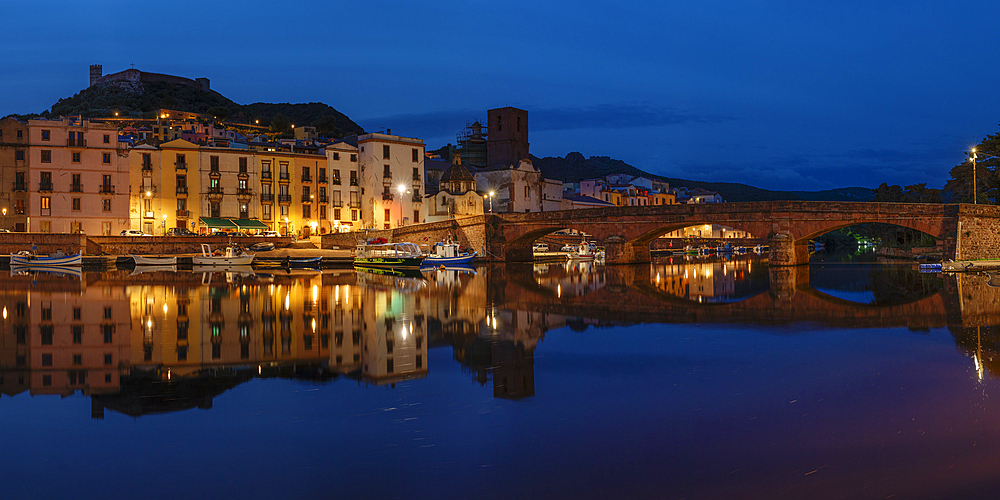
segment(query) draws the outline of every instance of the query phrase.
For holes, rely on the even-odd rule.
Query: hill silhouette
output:
[[[196,113],[212,114],[221,120],[227,118],[234,122],[251,123],[258,119],[262,125],[270,123],[272,118],[278,117],[298,126],[314,126],[322,134],[335,137],[364,133],[363,129],[348,117],[331,106],[319,102],[299,104],[281,103],[256,103],[245,105],[238,104],[215,91],[206,91],[189,86],[167,82],[149,82],[143,84],[141,91],[131,91],[113,85],[99,84],[84,89],[72,96],[59,99],[50,109],[40,113],[17,115],[11,115],[22,119],[38,116],[48,117],[78,115],[89,118],[111,117],[117,112],[119,116],[152,119],[159,109],[171,109]]]

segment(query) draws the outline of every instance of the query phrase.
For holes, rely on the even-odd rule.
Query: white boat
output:
[[[192,264],[200,266],[249,266],[253,261],[255,255],[243,251],[242,247],[235,245],[226,246],[225,252],[213,252],[209,244],[201,244],[202,255],[192,257]]]
[[[169,266],[176,265],[177,261],[176,256],[151,256],[129,255],[133,260],[136,266]]]
[[[568,259],[572,261],[591,261],[595,259],[595,255],[590,249],[589,243],[587,241],[583,241],[576,249],[568,254]]]
[[[384,243],[379,238],[378,242],[365,242],[358,245],[355,250],[354,267],[359,268],[398,270],[418,270],[425,256],[416,244],[406,242],[392,243]]]
[[[32,251],[24,251],[10,254],[10,265],[33,266],[82,266],[82,253],[78,253],[73,255],[67,255],[60,252],[47,255],[40,255],[36,254]]]
[[[456,243],[444,243],[438,242],[432,248],[432,252],[422,261],[421,266],[444,266],[468,264],[472,262],[478,253],[474,252],[460,252],[460,246]]]

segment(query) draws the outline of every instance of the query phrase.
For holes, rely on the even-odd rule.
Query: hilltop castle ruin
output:
[[[102,75],[103,69],[101,64],[90,65],[90,86],[101,84],[114,85],[129,90],[140,90],[143,83],[162,82],[184,85],[210,92],[210,82],[208,78],[198,78],[193,80],[188,78],[155,73],[143,72],[134,68],[107,75]]]

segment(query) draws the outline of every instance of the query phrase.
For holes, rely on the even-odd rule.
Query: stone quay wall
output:
[[[485,216],[473,216],[435,222],[409,225],[390,229],[357,231],[346,233],[329,233],[321,236],[321,249],[353,249],[359,242],[381,237],[390,242],[408,242],[416,244],[426,251],[435,243],[445,241],[450,237],[462,247],[477,251],[481,257],[488,259],[488,249],[486,245]]]
[[[278,249],[292,245],[293,237],[248,237],[232,238],[220,236],[138,236],[134,237],[112,236],[89,236],[87,240],[87,255],[165,254],[201,253],[201,243],[211,244],[212,249],[224,249],[230,241],[248,247],[254,243],[263,242],[274,243]]]

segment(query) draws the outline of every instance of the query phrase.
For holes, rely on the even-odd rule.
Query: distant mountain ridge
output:
[[[61,98],[46,111],[34,114],[12,115],[22,119],[37,116],[62,116],[79,115],[90,118],[111,117],[117,112],[121,117],[155,118],[158,109],[173,109],[187,112],[224,115],[234,121],[249,123],[257,120],[266,125],[275,117],[299,126],[315,126],[320,133],[335,137],[364,133],[364,129],[342,113],[330,106],[319,102],[298,104],[280,103],[256,103],[245,105],[238,104],[213,90],[206,91],[186,85],[167,82],[146,82],[139,92],[113,85],[97,84],[82,90],[71,97]]]
[[[812,201],[871,201],[874,195],[872,189],[861,187],[848,187],[817,191],[776,191],[764,189],[740,183],[701,181],[665,177],[643,171],[623,161],[604,156],[594,156],[587,158],[578,152],[572,152],[563,157],[549,157],[539,158],[531,156],[534,166],[540,170],[546,178],[558,179],[567,182],[578,182],[584,179],[598,178],[613,174],[620,173],[657,179],[667,182],[672,186],[681,186],[689,188],[700,188],[720,193],[724,200],[731,202],[795,200]]]

